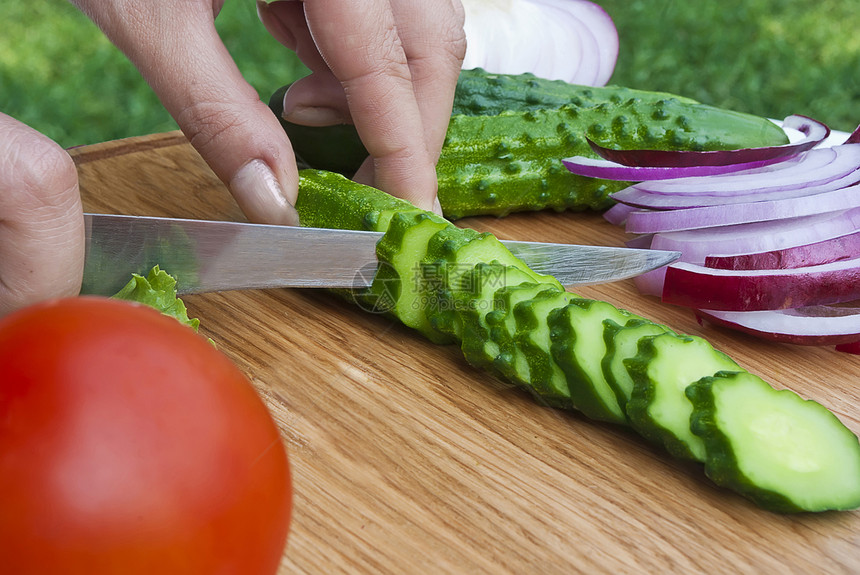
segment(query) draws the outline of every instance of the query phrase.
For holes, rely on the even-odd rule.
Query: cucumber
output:
[[[730,357],[716,350],[704,339],[694,336],[680,336],[669,333],[639,339],[637,356],[623,361],[634,383],[631,396],[626,406],[627,414],[633,427],[643,436],[663,445],[675,457],[705,461],[705,448],[701,438],[692,433],[690,426],[692,405],[684,393],[687,386],[706,376],[710,376],[721,370],[742,370]]]
[[[456,115],[451,117],[445,142],[437,166],[440,202],[447,218],[487,214],[502,216],[515,211],[540,210],[602,210],[613,204],[608,194],[625,188],[630,183],[589,178],[572,174],[563,166],[562,159],[576,155],[596,157],[585,137],[605,146],[623,148],[710,150],[769,145],[787,141],[783,132],[769,120],[672,98],[645,99],[633,98],[615,104],[609,97],[613,89],[607,89],[605,102],[589,107],[566,105],[549,108],[505,110],[491,116]]]
[[[561,162],[563,158],[582,153],[592,154],[584,137],[588,126],[583,124],[576,109],[569,107],[525,112],[510,111],[494,116],[452,116],[444,145],[437,164],[438,194],[446,218],[453,219],[484,214],[503,216],[513,212],[550,209],[557,211],[603,210],[613,204],[608,195],[625,187],[630,183],[587,178],[570,173]]]
[[[608,350],[602,334],[605,321],[625,322],[633,318],[631,314],[602,301],[581,298],[572,300],[569,304],[550,313],[548,319],[550,327],[551,354],[567,377],[575,406],[586,415],[594,419],[627,425],[627,416],[603,373],[602,360]]]
[[[614,393],[619,406],[626,414],[627,404],[631,398],[634,384],[633,380],[625,365],[624,361],[633,357],[638,353],[638,346],[639,340],[646,336],[658,335],[669,331],[667,327],[662,325],[651,322],[643,318],[627,319],[626,323],[620,324],[612,319],[604,320],[604,330],[603,335],[606,352],[601,361],[602,372],[607,383]]]
[[[497,262],[488,263],[479,262],[474,267],[471,273],[469,288],[454,292],[449,292],[450,306],[456,313],[460,322],[461,348],[467,362],[476,367],[494,371],[493,363],[501,352],[499,344],[490,335],[490,326],[486,320],[487,315],[496,311],[495,304],[496,292],[506,286],[515,287],[526,285],[535,285],[532,276],[515,267],[502,265]]]
[[[447,219],[484,214],[503,216],[513,212],[541,210],[602,210],[612,206],[611,193],[626,187],[629,183],[587,178],[569,173],[561,159],[575,155],[595,156],[584,136],[604,146],[626,148],[714,150],[785,144],[788,139],[782,130],[767,119],[710,106],[679,96],[614,86],[595,88],[538,79],[532,75],[496,75],[478,69],[462,72],[445,141],[437,165],[440,204]],[[299,127],[282,122],[290,133],[294,149],[311,167],[334,170],[351,176],[367,155],[352,125],[317,128]],[[270,104],[279,116],[282,98],[274,95]]]
[[[533,299],[539,294],[548,290],[557,294],[564,291],[541,284],[533,283],[525,283],[517,286],[507,286],[496,292],[494,304],[494,311],[486,317],[486,321],[490,328],[489,335],[499,348],[499,353],[493,363],[495,369],[511,382],[524,387],[532,391],[536,398],[540,397],[541,388],[532,385],[531,364],[528,357],[516,343],[517,325],[514,310],[519,304]],[[539,403],[544,401],[538,398]]]
[[[805,511],[844,510],[860,507],[860,445],[857,438],[829,411],[818,403],[802,398],[790,390],[776,390],[756,375],[744,372],[722,372],[702,379],[688,387],[686,393],[694,407],[691,428],[704,442],[706,449],[705,473],[716,483],[740,493],[765,508],[782,513]]]
[[[550,329],[547,318],[555,310],[566,305],[578,296],[567,292],[553,289],[545,289],[532,298],[518,303],[513,307],[513,318],[516,326],[513,336],[513,343],[525,359],[529,370],[529,382],[536,391],[541,402],[554,407],[573,408],[581,408],[576,404],[575,391],[571,386],[564,370],[555,360],[550,350],[551,344]]]
[[[487,261],[504,266],[507,274],[517,270],[538,284],[563,289],[555,278],[536,273],[517,258],[492,234],[480,233],[470,229],[461,229],[449,223],[447,227],[440,230],[429,239],[424,258],[420,265],[422,275],[420,279],[424,286],[429,305],[424,307],[424,313],[437,335],[424,333],[434,341],[443,341],[448,338],[460,339],[461,322],[451,305],[453,293],[468,291],[474,278],[473,270],[477,264]]]
[[[416,209],[410,204],[336,174],[309,170],[300,172],[300,190],[296,207],[304,224],[320,227],[352,226],[386,232],[377,247],[380,269],[366,294],[383,293],[380,283],[398,284],[389,313],[436,342],[459,344],[467,361],[528,391],[544,406],[578,410],[592,418],[627,426],[664,446],[673,455],[702,462],[709,478],[775,511],[846,509],[860,506],[860,450],[856,436],[821,406],[803,403],[753,377],[702,338],[680,334],[602,301],[584,299],[563,289],[553,278],[534,273],[491,235],[460,228],[443,219]],[[788,424],[796,416],[798,429]]]
[[[455,92],[452,115],[496,115],[509,110],[532,110],[557,108],[568,105],[582,108],[600,105],[618,105],[629,100],[639,100],[645,102],[654,102],[673,98],[685,104],[698,104],[695,100],[662,92],[643,91],[619,86],[594,87],[571,84],[562,80],[549,80],[527,73],[516,75],[490,73],[480,68],[461,71]]]
[[[395,197],[352,182],[339,173],[310,169],[300,171],[300,193],[296,206],[303,226],[308,227],[346,229],[383,232],[387,231],[392,217],[396,213],[415,211],[415,206],[404,200]]]
[[[393,301],[387,307],[399,320],[407,326],[417,330],[435,342],[444,342],[445,338],[437,336],[439,332],[429,322],[425,312],[428,306],[428,299],[431,295],[426,287],[427,270],[417,263],[425,259],[430,238],[451,225],[440,217],[420,210],[412,210],[394,214],[390,219],[388,230],[376,247],[379,259],[386,264],[379,267],[371,292],[380,297],[387,295],[391,296]]]

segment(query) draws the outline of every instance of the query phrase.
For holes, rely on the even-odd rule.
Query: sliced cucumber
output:
[[[566,374],[575,406],[586,415],[594,419],[627,425],[627,418],[603,373],[601,362],[606,352],[606,344],[601,336],[605,320],[624,322],[632,318],[630,314],[607,303],[595,300],[579,298],[573,300],[566,306],[553,311],[548,320],[551,330],[551,352],[556,362]]]
[[[533,298],[541,292],[552,288],[544,284],[530,283],[524,283],[517,286],[507,286],[497,291],[494,300],[494,310],[485,317],[490,328],[489,337],[499,346],[499,354],[494,360],[493,364],[496,370],[509,380],[520,385],[530,385],[531,372],[527,357],[515,343],[516,321],[513,310],[519,303]]]
[[[553,407],[574,408],[566,374],[554,360],[550,350],[551,343],[550,330],[547,319],[552,311],[568,304],[575,295],[554,289],[545,289],[532,298],[518,303],[513,307],[513,316],[515,324],[514,343],[523,355],[529,367],[530,382],[538,393],[542,402]]]
[[[626,407],[627,414],[632,425],[641,435],[664,445],[675,457],[705,461],[705,447],[701,438],[693,434],[690,428],[692,405],[685,394],[687,386],[706,376],[725,370],[732,371],[741,369],[730,357],[714,349],[705,339],[694,336],[680,336],[669,333],[640,339],[637,356],[623,361],[634,383],[631,398]]]
[[[606,346],[606,353],[601,361],[601,365],[605,379],[614,392],[620,408],[626,413],[626,406],[631,397],[634,383],[627,369],[624,364],[624,360],[634,357],[638,352],[638,344],[640,339],[647,336],[658,335],[670,331],[667,327],[641,318],[634,318],[620,324],[610,319],[604,320],[604,342]]]
[[[473,366],[486,369],[493,369],[493,363],[500,353],[499,344],[490,335],[490,326],[486,320],[487,315],[494,311],[496,293],[505,286],[514,287],[533,283],[532,276],[515,267],[502,265],[497,262],[477,264],[473,270],[470,283],[471,289],[453,293],[452,307],[459,316],[461,325],[461,346],[465,359]]]
[[[383,289],[388,293],[395,295],[392,313],[407,326],[417,330],[429,338],[435,336],[436,332],[429,323],[425,311],[428,306],[428,298],[433,296],[428,294],[424,276],[425,271],[419,264],[426,256],[429,238],[451,224],[437,216],[422,211],[399,213],[392,217],[387,231],[376,247],[379,260],[386,263],[380,265],[374,283],[374,289]]]
[[[757,376],[744,372],[722,372],[702,379],[689,387],[687,393],[694,407],[691,429],[704,441],[706,449],[705,472],[714,482],[742,494],[764,508],[779,512],[839,510],[853,509],[860,506],[860,445],[857,437],[841,423],[835,415],[818,403],[802,398],[790,390],[777,390]]]
[[[776,392],[701,338],[681,335],[601,301],[586,300],[565,292],[555,279],[534,273],[491,235],[457,227],[392,196],[327,172],[303,171],[297,207],[304,225],[386,231],[377,249],[381,267],[369,292],[379,293],[386,278],[393,285],[391,314],[436,342],[459,342],[467,361],[530,391],[541,404],[578,409],[593,418],[622,424],[626,418],[635,431],[664,445],[671,454],[704,462],[707,473],[720,484],[740,492],[766,508],[781,511],[860,508],[860,450],[856,436],[822,407],[787,392]],[[361,304],[366,291],[352,297]]]

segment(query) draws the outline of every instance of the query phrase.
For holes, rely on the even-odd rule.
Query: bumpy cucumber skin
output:
[[[523,283],[516,286],[505,286],[495,292],[494,299],[494,310],[486,316],[485,320],[489,327],[489,337],[498,346],[499,352],[493,362],[494,369],[509,381],[531,391],[539,403],[548,404],[547,400],[540,398],[540,389],[532,384],[532,367],[526,355],[516,340],[517,328],[514,310],[520,302],[532,299],[542,292],[547,291],[547,286],[535,283]],[[562,293],[563,290],[549,288],[555,293]]]
[[[627,404],[631,399],[634,383],[623,361],[633,358],[638,352],[638,342],[642,337],[667,333],[668,327],[651,322],[643,318],[635,317],[621,324],[611,319],[605,319],[603,336],[607,351],[601,362],[604,376],[608,384],[615,394],[620,408],[627,414]]]
[[[783,403],[770,402],[779,409],[790,402],[792,422],[803,428],[799,410],[815,414],[816,423],[827,425],[830,431],[838,430],[840,446],[816,445],[813,455],[817,463],[835,463],[854,470],[856,475],[860,475],[860,442],[834,415],[819,404],[810,400],[804,400],[789,390],[775,390],[757,376],[744,372],[719,372],[712,376],[703,378],[688,387],[686,393],[694,408],[691,420],[691,429],[704,440],[707,447],[707,458],[704,472],[717,484],[730,489],[753,501],[762,508],[779,513],[814,512],[830,510],[848,510],[860,507],[860,481],[846,477],[841,486],[822,486],[817,478],[805,478],[803,492],[793,497],[786,492],[796,491],[798,486],[786,487],[786,480],[790,485],[796,477],[785,480],[781,474],[794,475],[793,469],[775,469],[766,477],[758,477],[745,471],[739,460],[736,444],[729,436],[738,430],[723,430],[716,395],[723,386],[739,385],[770,397],[782,396]],[[741,417],[745,424],[755,425],[754,418]],[[831,448],[841,450],[836,458],[829,454]],[[804,428],[800,433],[809,436],[813,431]],[[756,432],[752,429],[746,430],[751,439]],[[811,496],[818,488],[824,492]],[[779,417],[786,418],[786,414],[780,412]],[[774,487],[781,483],[782,491]],[[756,416],[767,415],[759,412]]]
[[[381,192],[375,193],[361,193],[369,188],[351,182],[339,173],[311,169],[300,171],[299,193],[295,207],[300,216],[301,224],[306,227],[315,227],[375,231],[387,231],[393,213],[415,211],[415,206],[406,201]]]
[[[567,374],[558,363],[551,352],[551,329],[547,317],[556,309],[564,306],[576,296],[567,292],[550,288],[542,291],[533,298],[519,303],[514,307],[513,312],[516,328],[513,338],[515,345],[524,356],[529,368],[529,382],[542,402],[549,406],[571,409],[579,408],[572,399],[576,388],[570,386]]]
[[[569,106],[558,110],[541,110],[530,112],[505,112],[496,116],[455,116],[451,118],[445,143],[437,165],[438,195],[446,217],[454,219],[475,215],[490,214],[502,217],[513,212],[550,209],[557,211],[602,210],[613,204],[608,195],[625,187],[628,183],[600,180],[573,175],[562,164],[563,158],[583,152],[587,144],[576,121],[579,112]]]
[[[445,295],[450,298],[451,309],[456,310],[460,325],[461,348],[467,362],[477,368],[495,372],[493,363],[500,352],[498,344],[491,336],[491,328],[486,319],[487,315],[495,312],[495,293],[504,286],[516,287],[524,284],[533,285],[533,277],[517,269],[494,262],[480,262],[471,270],[470,288],[459,291],[450,291]]]
[[[452,115],[496,115],[506,111],[548,109],[570,105],[581,108],[594,106],[605,103],[617,105],[627,100],[634,99],[649,102],[673,98],[688,104],[698,104],[695,100],[667,93],[638,90],[617,86],[594,87],[571,84],[561,80],[549,80],[527,73],[516,75],[490,73],[480,68],[461,71],[455,92]]]
[[[370,290],[378,303],[385,305],[383,298],[390,298],[388,305],[389,311],[408,327],[416,329],[435,343],[449,343],[453,340],[446,334],[441,333],[429,320],[425,311],[433,295],[425,288],[425,270],[419,262],[426,257],[428,240],[440,231],[448,228],[450,224],[440,217],[421,210],[396,212],[391,218],[386,232],[377,245],[377,255],[380,262],[387,262],[380,266]],[[407,262],[405,271],[399,262]]]
[[[562,159],[577,155],[596,157],[585,136],[602,145],[615,148],[675,150],[712,150],[771,145],[785,143],[785,134],[771,122],[756,117],[672,98],[649,101],[630,98],[617,104],[611,99],[590,107],[568,105],[552,108],[502,111],[492,116],[455,115],[451,118],[445,142],[437,166],[440,202],[447,218],[488,214],[502,216],[511,212],[552,209],[558,211],[603,210],[613,204],[608,195],[625,187],[630,183],[589,178],[572,174],[563,166]]]
[[[461,347],[475,353],[481,366],[492,366],[493,372],[530,391],[541,404],[576,409],[571,399],[560,393],[558,386],[552,387],[550,397],[544,397],[546,390],[531,379],[531,367],[528,363],[527,352],[521,346],[533,323],[543,324],[529,320],[512,325],[512,303],[525,301],[544,291],[559,299],[559,306],[579,301],[573,294],[564,294],[561,288],[549,278],[545,283],[528,281],[537,275],[520,262],[515,268],[516,285],[505,285],[496,290],[471,290],[486,303],[491,296],[496,303],[486,311],[482,320],[476,322],[471,310],[461,315],[454,306],[454,314],[427,314],[428,322],[436,324],[433,328],[455,342],[459,339]],[[406,202],[392,198],[383,192],[354,183],[339,175],[309,170],[301,172],[299,200],[296,207],[304,224],[319,227],[345,227],[385,231],[399,213],[415,214],[415,208]],[[456,264],[458,254],[467,251],[481,235],[473,231],[460,231],[452,225],[439,232],[428,243],[427,257],[444,258]],[[797,510],[786,504],[781,495],[764,492],[760,489],[751,491],[748,483],[719,479],[728,487],[748,497],[765,508],[784,512]],[[507,262],[489,264],[479,261],[480,251],[470,253],[467,259],[473,270],[482,265],[509,267],[512,255],[497,244],[488,243],[487,252]],[[461,304],[476,300],[462,282],[458,285],[445,286],[436,292],[453,301],[460,298]],[[617,314],[608,312],[605,320],[597,323],[605,326],[581,337],[606,338],[607,325],[621,321],[622,311]],[[705,465],[711,462],[710,473],[718,479],[721,474],[714,471],[713,461],[721,459],[723,451],[707,441]],[[704,426],[708,417],[690,417],[691,432],[713,438],[716,434],[692,426]],[[834,505],[824,505],[812,510],[855,508],[860,505],[859,495],[856,502],[850,499]],[[684,399],[695,404],[697,383],[693,382],[680,391]],[[674,333],[664,326],[658,326],[664,334],[643,336],[638,343],[661,337],[685,337]],[[849,468],[847,481],[860,484],[860,453],[856,471]],[[474,272],[458,270],[454,284]],[[614,338],[605,339],[607,356],[612,353]],[[632,362],[647,365],[646,358],[638,353]],[[636,399],[635,392],[627,404],[627,416],[631,415],[631,405]],[[582,383],[568,377],[569,390]],[[548,319],[561,308],[543,310]],[[528,306],[523,306],[518,315],[528,317]],[[464,329],[468,321],[473,321],[477,329]],[[840,433],[853,435],[845,426]],[[636,371],[628,369],[634,380]]]

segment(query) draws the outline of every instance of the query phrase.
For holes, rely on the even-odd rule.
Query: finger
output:
[[[272,36],[285,46],[296,53],[300,60],[311,70],[311,74],[293,82],[284,97],[282,117],[290,122],[311,126],[323,126],[347,123],[353,123],[341,82],[337,80],[320,54],[306,22],[303,3],[298,1],[283,0],[270,3],[264,0],[258,0],[258,15],[266,28]]]
[[[409,66],[389,2],[380,0],[357,3],[345,0],[316,0],[303,3],[309,29],[322,56],[333,74],[341,83],[356,128],[374,162],[375,184],[382,189],[426,209],[433,209],[436,193],[435,159],[426,146],[423,121],[412,83]]]
[[[114,43],[134,62],[192,144],[222,181],[227,184],[240,207],[250,220],[263,223],[298,224],[298,218],[293,206],[297,195],[298,177],[294,154],[287,138],[277,119],[253,88],[245,81],[219,37],[214,25],[214,10],[218,6],[204,0],[180,2],[162,0],[155,2],[78,0]]]
[[[466,48],[466,40],[463,28],[464,13],[460,0],[424,0],[417,2],[410,0],[392,0],[391,4],[400,36],[408,62],[414,90],[425,130],[425,138],[429,151],[437,158],[443,144],[450,118],[455,90]]]
[[[84,256],[84,225],[75,165],[67,153],[50,139],[6,115],[0,114],[0,316],[44,299],[75,295],[79,292],[82,279]]]
[[[283,118],[294,123],[311,126],[328,126],[338,124],[353,124],[353,119],[341,84],[327,69],[309,75],[299,79],[290,86],[284,96],[283,109]]]

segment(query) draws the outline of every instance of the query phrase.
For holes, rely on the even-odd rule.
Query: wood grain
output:
[[[190,312],[201,319],[201,329],[246,373],[270,407],[290,451],[295,487],[295,510],[290,539],[282,564],[282,573],[517,573],[860,573],[860,512],[789,516],[773,515],[710,483],[699,465],[677,462],[627,430],[540,406],[527,395],[467,365],[456,347],[435,346],[387,318],[369,313],[330,293],[308,290],[260,290],[185,297]],[[179,133],[167,133],[70,150],[79,168],[85,209],[97,212],[236,220],[244,219],[226,190]],[[751,371],[830,407],[855,433],[860,432],[860,358],[825,348],[808,348],[769,343],[726,330],[699,326],[687,311],[638,295],[631,281],[579,289],[582,295],[600,298],[685,332],[704,336]],[[459,223],[512,239],[623,245],[624,234],[595,214],[534,213],[504,218],[472,218]]]

